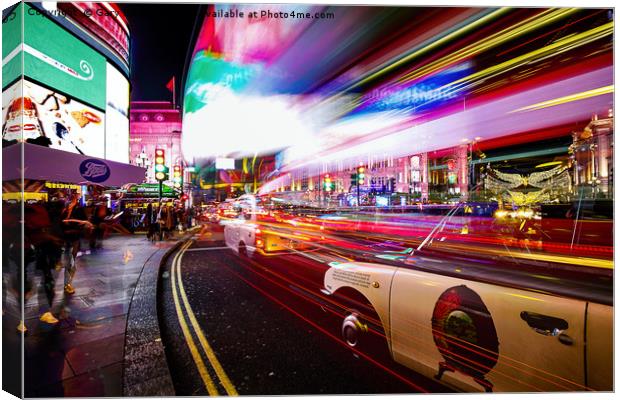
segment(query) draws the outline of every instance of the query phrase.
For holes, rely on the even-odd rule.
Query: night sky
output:
[[[172,94],[165,87],[172,76],[176,77],[176,87],[177,105],[179,101],[185,61],[194,25],[199,8],[199,4],[175,4],[117,3],[128,19],[131,37],[131,82],[132,86],[131,101],[144,100],[172,100]]]

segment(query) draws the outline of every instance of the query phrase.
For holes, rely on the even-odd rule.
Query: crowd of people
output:
[[[13,293],[19,308],[34,294],[39,295],[40,320],[48,324],[58,324],[62,310],[53,311],[56,281],[60,271],[64,269],[64,281],[63,286],[65,295],[70,296],[75,293],[74,280],[77,270],[77,259],[82,253],[91,254],[101,248],[105,237],[112,231],[131,235],[131,231],[122,225],[122,212],[113,214],[105,197],[96,198],[81,203],[79,194],[74,192],[66,197],[54,197],[46,201],[27,200],[23,205],[23,241],[21,220],[22,204],[16,201],[3,201],[3,271],[10,281],[3,292],[5,305],[8,292]],[[182,231],[192,226],[193,211],[180,206],[159,206],[149,203],[145,215],[147,238],[152,241],[169,239],[175,230]],[[33,288],[34,274],[39,274],[41,285]],[[26,332],[23,320],[18,327],[19,331]],[[89,248],[81,250],[87,243]]]
[[[153,203],[149,203],[146,208],[145,222],[147,238],[152,241],[168,239],[175,229],[183,231],[192,226],[193,213],[191,208],[187,208],[180,206],[175,207],[163,205],[159,207],[153,207]]]
[[[55,272],[64,268],[64,293],[69,296],[75,293],[73,282],[76,272],[76,260],[81,250],[82,239],[89,242],[89,249],[84,251],[97,251],[101,246],[107,229],[110,212],[105,198],[92,200],[81,206],[78,193],[74,193],[67,198],[55,197],[46,202],[29,200],[23,205],[23,241],[21,233],[21,203],[3,202],[3,269],[7,269],[11,287],[16,296],[17,304],[21,304],[33,294],[34,289],[45,294],[46,301],[38,303],[44,304],[39,320],[49,324],[55,324],[59,322],[52,310],[55,294]],[[41,288],[33,288],[32,272],[38,271],[42,278]],[[17,329],[25,333],[26,329],[22,321]],[[24,264],[19,263],[23,256]]]

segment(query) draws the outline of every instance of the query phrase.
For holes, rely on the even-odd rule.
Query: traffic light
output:
[[[155,178],[160,182],[164,181],[168,179],[168,169],[165,165],[165,153],[163,149],[155,149],[155,162],[154,166],[155,170]]]
[[[363,166],[359,166],[357,170],[357,178],[358,184],[363,185],[364,183],[365,176],[364,171],[365,173],[365,169]]]
[[[390,178],[388,182],[388,192],[392,193],[396,191],[396,179],[394,178]]]
[[[173,170],[173,184],[175,188],[181,188],[183,183],[182,170],[180,165],[174,165]]]
[[[326,174],[323,181],[324,189],[327,192],[331,191],[333,188],[333,184],[334,184],[331,179],[329,174]]]

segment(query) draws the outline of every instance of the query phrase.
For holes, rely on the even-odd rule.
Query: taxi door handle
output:
[[[522,311],[520,315],[521,319],[525,321],[535,332],[547,336],[557,336],[559,335],[568,328],[568,323],[566,320],[559,318],[536,313],[527,311]]]

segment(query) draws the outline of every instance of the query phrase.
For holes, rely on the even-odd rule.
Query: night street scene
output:
[[[3,3],[2,29],[2,390],[21,398],[159,396],[287,396],[432,394],[557,393],[581,397],[587,392],[614,393],[614,8],[584,3],[580,6],[428,5],[229,4],[44,1]]]

